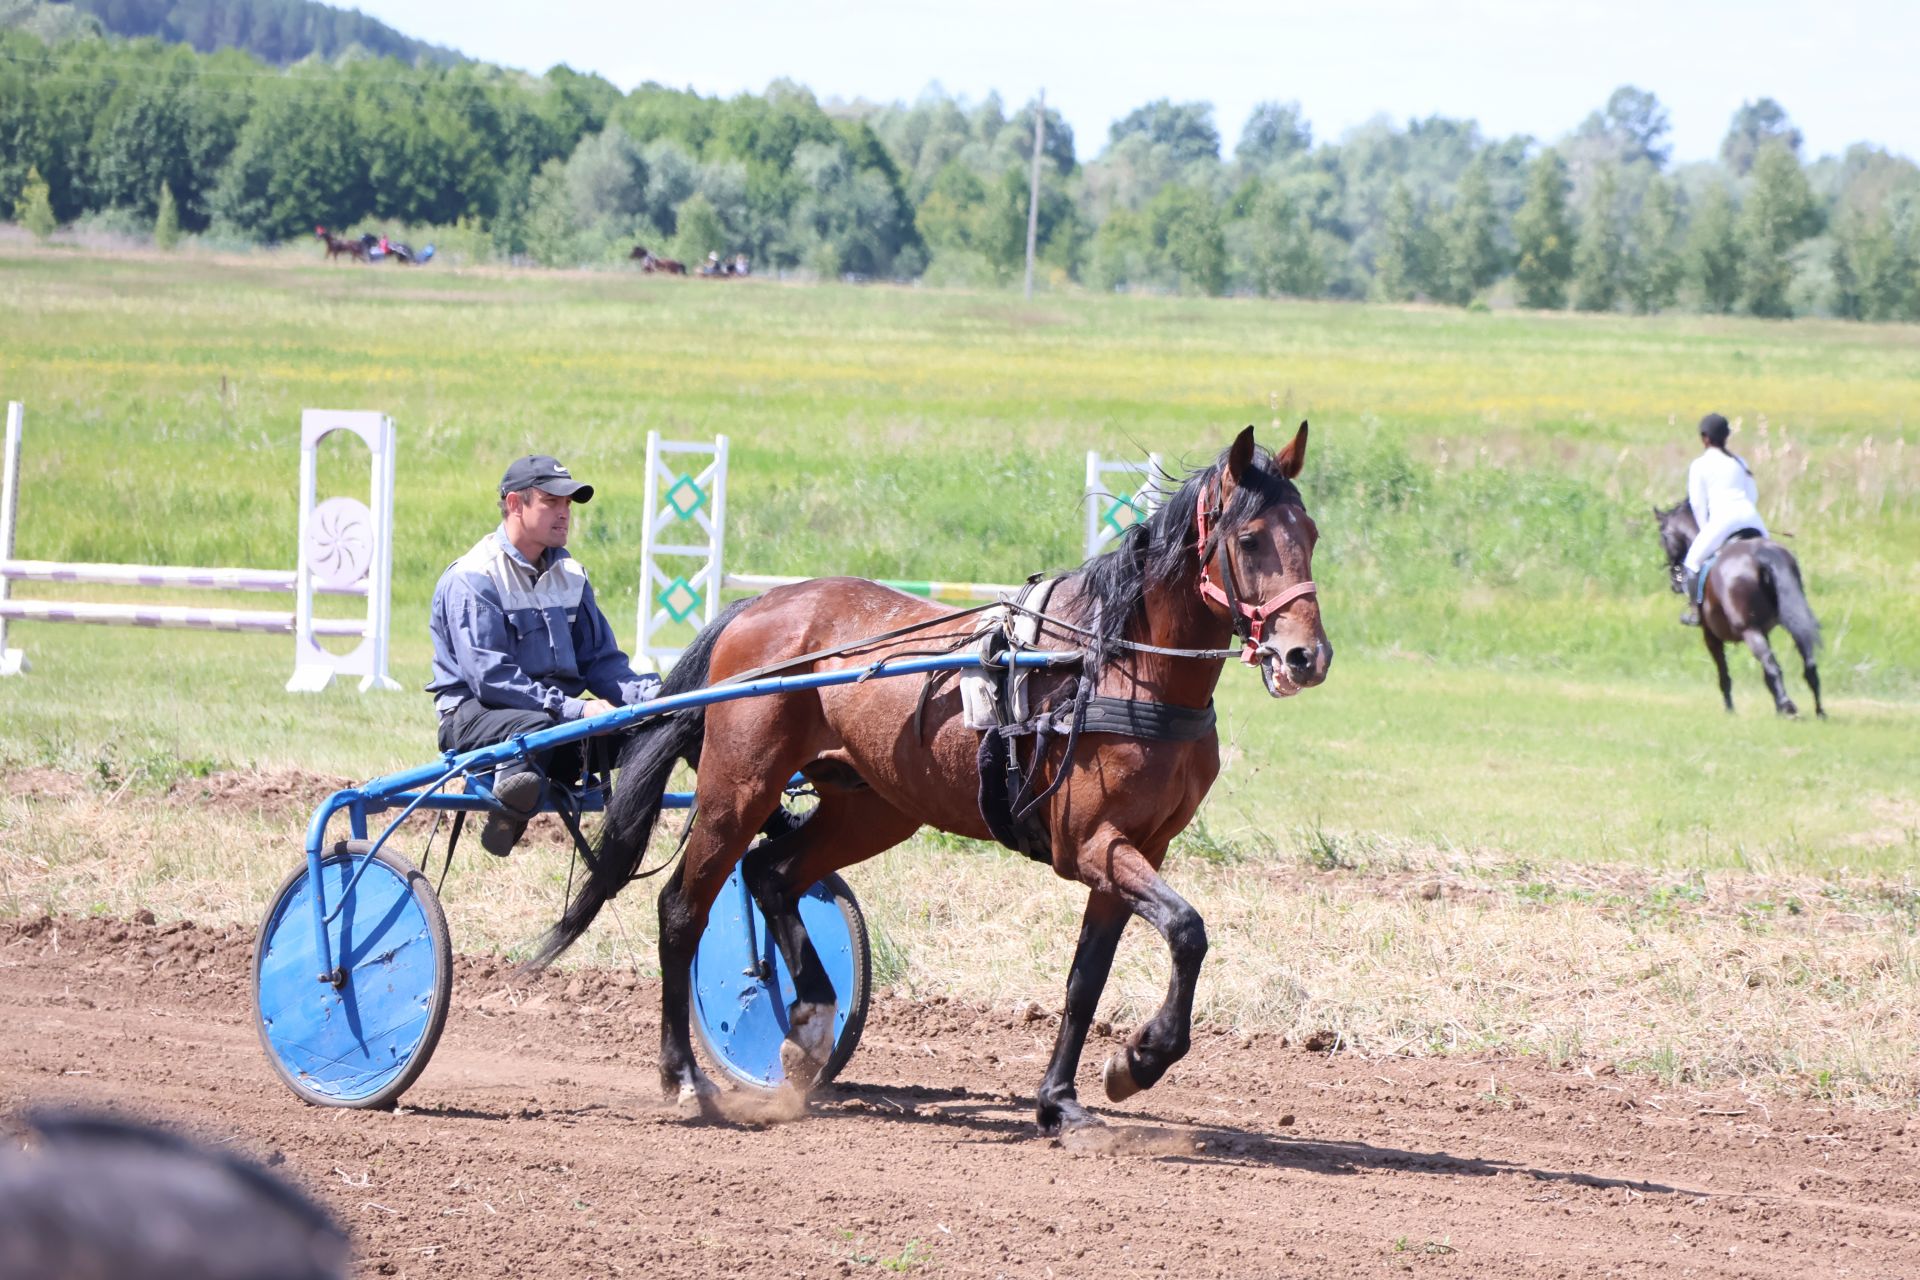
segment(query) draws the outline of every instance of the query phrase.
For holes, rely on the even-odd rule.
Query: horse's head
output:
[[[1278,699],[1325,681],[1333,651],[1324,631],[1311,565],[1318,532],[1293,481],[1303,470],[1309,424],[1302,422],[1293,440],[1275,455],[1256,448],[1253,427],[1246,427],[1204,480],[1196,510],[1195,540],[1201,563],[1200,593],[1207,603],[1244,641],[1243,661],[1260,668],[1268,692]]]
[[[1678,595],[1684,593],[1683,564],[1686,554],[1699,531],[1688,501],[1683,501],[1671,508],[1663,509],[1656,506],[1653,510],[1658,526],[1663,551],[1666,557],[1671,590]]]

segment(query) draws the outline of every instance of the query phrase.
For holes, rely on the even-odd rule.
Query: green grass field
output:
[[[881,288],[738,286],[627,275],[331,269],[297,256],[215,259],[36,251],[0,247],[0,396],[29,406],[18,556],[186,564],[292,565],[297,417],[302,406],[384,409],[399,425],[394,674],[415,690],[425,677],[425,613],[436,573],[494,522],[493,487],[506,457],[531,449],[555,452],[600,488],[574,541],[624,639],[632,636],[645,432],[733,439],[729,567],[742,571],[1009,580],[1077,558],[1079,462],[1086,448],[1204,462],[1242,424],[1315,423],[1304,489],[1325,536],[1316,569],[1337,661],[1325,688],[1274,706],[1245,672],[1228,671],[1222,701],[1231,762],[1203,818],[1211,841],[1240,852],[1408,842],[1525,858],[1904,872],[1920,849],[1920,474],[1906,416],[1920,400],[1920,329],[1832,323],[1487,314],[1335,305],[1070,296],[1036,299]],[[424,696],[284,695],[290,645],[277,639],[15,624],[35,672],[0,685],[0,763],[53,765],[148,784],[185,770],[267,763],[362,775],[424,759],[431,738]],[[1676,626],[1646,508],[1679,495],[1695,417],[1709,407],[1739,418],[1770,521],[1791,533],[1826,631],[1831,723],[1776,723],[1755,664],[1734,654],[1738,716],[1722,717],[1698,637]],[[364,486],[344,450],[326,477],[341,492]],[[17,583],[18,596],[76,594]],[[267,608],[261,597],[199,600]]]
[[[1197,1010],[1202,1020],[1301,1036],[1332,1028],[1358,1053],[1514,1052],[1911,1106],[1920,972],[1920,476],[1907,415],[1920,403],[1920,329],[1803,322],[1555,316],[1234,301],[999,295],[660,280],[615,273],[330,269],[291,252],[239,258],[80,255],[0,239],[0,397],[28,404],[20,557],[291,568],[301,407],[383,409],[399,427],[394,674],[413,691],[425,680],[427,603],[438,571],[494,523],[493,486],[510,455],[551,450],[600,488],[574,539],[623,638],[632,639],[645,433],[732,438],[730,569],[1009,581],[1077,558],[1083,451],[1204,462],[1248,421],[1275,432],[1314,421],[1305,491],[1323,534],[1315,572],[1337,658],[1326,686],[1276,705],[1237,667],[1221,686],[1224,773],[1168,870],[1206,915],[1214,943]],[[134,911],[250,923],[294,858],[314,785],[274,769],[363,777],[428,758],[432,716],[424,694],[288,696],[291,643],[282,639],[25,624],[10,629],[35,670],[0,684],[0,913]],[[1677,626],[1647,508],[1678,499],[1696,417],[1710,407],[1738,417],[1769,520],[1800,555],[1825,633],[1830,722],[1777,720],[1753,661],[1734,654],[1738,715],[1723,716],[1698,636]],[[881,982],[989,1003],[1057,1000],[1081,895],[1007,852],[926,834],[852,874],[875,933]],[[461,949],[519,954],[560,903],[568,864],[551,831],[508,861],[463,855],[445,887]],[[1105,1016],[1137,1020],[1165,990],[1165,950],[1138,930],[1122,951]],[[652,911],[624,896],[575,958],[650,968]],[[270,607],[271,598],[16,586],[16,594]],[[323,490],[364,490],[361,458],[330,458]]]

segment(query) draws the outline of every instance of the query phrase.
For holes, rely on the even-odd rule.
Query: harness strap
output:
[[[1082,728],[1084,732],[1117,734],[1150,740],[1182,742],[1201,739],[1216,726],[1216,716],[1211,700],[1206,707],[1194,708],[1146,700],[1125,699],[1096,695],[1088,700]]]

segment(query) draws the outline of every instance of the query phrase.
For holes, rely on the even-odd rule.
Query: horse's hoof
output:
[[[809,1090],[818,1082],[831,1054],[834,1007],[826,1005],[807,1003],[794,1005],[790,1011],[789,1029],[780,1049],[782,1067],[789,1086],[802,1092]]]
[[[1135,1081],[1128,1063],[1126,1052],[1123,1048],[1111,1055],[1107,1061],[1103,1071],[1103,1083],[1106,1096],[1110,1101],[1118,1103],[1140,1092],[1142,1087]]]
[[[690,1117],[713,1118],[719,1115],[719,1091],[709,1080],[698,1079],[684,1082],[679,1087],[677,1103],[680,1112]]]

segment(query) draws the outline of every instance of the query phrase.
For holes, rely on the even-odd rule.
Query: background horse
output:
[[[1732,712],[1731,682],[1724,646],[1734,640],[1744,641],[1762,667],[1779,714],[1798,715],[1797,708],[1788,695],[1782,670],[1771,648],[1768,635],[1776,625],[1787,628],[1803,660],[1803,675],[1814,696],[1818,717],[1825,718],[1815,656],[1820,638],[1819,624],[1809,605],[1796,558],[1784,547],[1766,538],[1733,539],[1722,546],[1703,574],[1700,633],[1715,664],[1726,710]],[[1682,563],[1699,529],[1688,503],[1682,502],[1670,509],[1655,508],[1673,592],[1684,594]]]
[[[315,226],[315,235],[323,240],[329,263],[342,254],[348,255],[360,261],[366,261],[366,248],[360,241],[336,238],[323,226]]]
[[[687,275],[687,269],[684,264],[678,261],[653,255],[645,246],[636,245],[628,259],[639,261],[643,272],[649,273],[658,272],[677,275]]]
[[[1193,474],[1115,548],[1062,578],[1047,606],[1040,647],[1085,649],[1082,671],[1036,676],[1029,697],[1055,730],[1032,754],[1031,854],[1089,891],[1056,1045],[1037,1098],[1037,1121],[1046,1132],[1098,1122],[1076,1099],[1076,1068],[1124,926],[1136,915],[1158,930],[1171,952],[1173,975],[1164,1003],[1107,1062],[1103,1084],[1114,1102],[1155,1083],[1187,1052],[1196,979],[1208,944],[1202,918],[1158,873],[1172,840],[1191,820],[1220,769],[1211,697],[1229,655],[1257,667],[1271,696],[1286,697],[1324,681],[1331,657],[1310,572],[1317,532],[1293,483],[1306,457],[1305,423],[1278,456],[1257,451],[1250,426],[1214,464]],[[600,907],[633,876],[655,823],[669,774],[679,760],[697,766],[696,813],[681,861],[659,896],[663,1014],[660,1071],[663,1088],[710,1113],[715,1089],[695,1064],[689,1037],[689,964],[718,890],[745,854],[744,876],[794,977],[794,999],[782,1055],[790,1082],[810,1086],[831,1052],[835,995],[797,914],[798,897],[822,876],[879,854],[927,825],[974,839],[995,839],[982,778],[988,742],[965,722],[957,680],[896,678],[717,704],[645,722],[625,750],[590,874],[532,962],[545,965],[582,934]],[[783,587],[731,606],[683,653],[664,686],[671,693],[768,669],[797,672],[861,667],[891,654],[955,651],[972,641],[978,619],[861,579],[836,578]],[[778,822],[785,783],[798,771],[818,790],[818,806],[799,823]],[[1070,733],[1063,724],[1093,694],[1121,715]],[[748,850],[763,827],[771,838]]]

